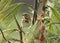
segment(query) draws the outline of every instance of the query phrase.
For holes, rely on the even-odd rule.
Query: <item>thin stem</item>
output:
[[[12,43],[6,39],[2,30],[0,28],[0,30],[2,34],[2,36],[6,42],[7,41],[8,43]]]
[[[19,24],[15,16],[14,17],[15,21],[18,27],[20,38],[20,43],[23,43],[22,37],[23,39],[22,34],[22,29]]]
[[[54,23],[49,23],[52,24],[60,24],[60,22],[52,22]]]
[[[56,24],[60,24],[60,22],[53,22],[51,24],[50,22],[47,26],[51,25],[54,24],[52,25]]]
[[[34,24],[37,19],[37,12],[38,4],[38,0],[35,0],[35,3],[34,8],[35,6],[34,10],[33,19],[32,24]]]

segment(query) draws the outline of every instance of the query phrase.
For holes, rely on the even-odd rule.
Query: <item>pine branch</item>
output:
[[[60,22],[52,22],[54,23],[49,23],[52,24],[60,24]]]
[[[60,24],[60,22],[54,22],[47,24],[47,26],[51,25]]]
[[[7,41],[8,43],[12,43],[10,41],[6,39],[2,30],[1,28],[0,30],[2,34],[2,36],[6,42]]]
[[[20,43],[23,43],[22,37],[23,39],[22,34],[22,26],[21,28],[15,16],[14,17],[15,21],[18,27],[18,29],[20,37]]]

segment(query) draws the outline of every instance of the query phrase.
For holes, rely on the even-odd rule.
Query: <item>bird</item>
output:
[[[23,16],[22,21],[22,25],[23,27],[27,27],[31,25],[31,18],[29,14],[27,13],[25,13],[21,16]]]

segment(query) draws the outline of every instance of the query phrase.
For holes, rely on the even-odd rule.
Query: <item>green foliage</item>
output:
[[[15,43],[20,42],[19,38],[19,34],[17,30],[17,27],[14,20],[14,16],[16,16],[19,23],[20,25],[21,23],[21,19],[20,21],[21,17],[20,15],[22,14],[19,14],[19,10],[21,9],[23,5],[26,5],[23,3],[14,3],[13,5],[13,1],[15,0],[1,0],[0,5],[0,27],[3,31],[4,34],[7,39],[13,43],[17,42]],[[49,21],[51,22],[49,23],[45,23],[46,28],[45,26],[46,30],[46,31],[44,35],[45,36],[45,40],[44,43],[60,43],[60,13],[53,7],[49,6],[48,8],[50,8],[51,15],[51,19],[49,15],[47,19],[46,17],[44,18],[46,22]],[[36,42],[40,43],[39,40],[34,41],[36,40],[33,38],[37,37],[35,36],[40,37],[41,32],[39,32],[40,25],[40,21],[38,24],[37,22],[33,25],[28,26],[30,27],[25,27],[21,29],[26,33],[24,34],[23,35],[23,43],[36,43]],[[5,43],[6,42],[3,38],[1,34],[1,31],[0,34],[0,43]],[[31,7],[33,6],[28,6],[31,11],[34,11],[35,10]],[[38,10],[38,15],[41,10],[40,8],[39,8]],[[41,6],[42,8],[41,4],[39,7],[40,7]],[[36,34],[39,33],[38,35]],[[47,1],[48,1],[49,0],[47,0]],[[33,10],[31,10],[31,9],[32,9]]]

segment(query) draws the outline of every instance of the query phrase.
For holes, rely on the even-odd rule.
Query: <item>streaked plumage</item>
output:
[[[29,14],[25,13],[23,15],[22,23],[23,27],[29,26],[31,23],[31,18]]]

